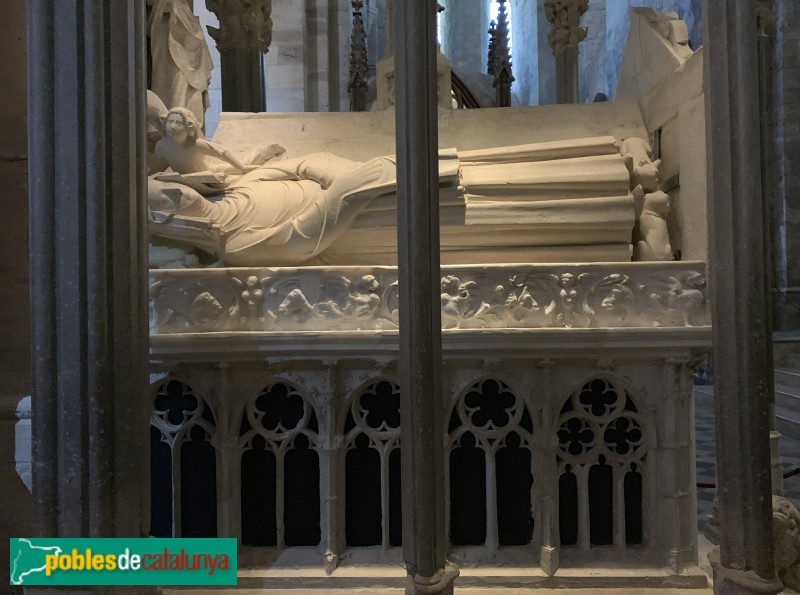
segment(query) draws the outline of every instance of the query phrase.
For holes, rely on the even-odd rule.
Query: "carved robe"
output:
[[[150,27],[152,63],[152,89],[161,99],[168,109],[175,107],[186,107],[194,113],[200,123],[204,123],[204,114],[209,105],[208,88],[213,64],[199,18],[193,14],[189,0],[153,0],[152,21]]]

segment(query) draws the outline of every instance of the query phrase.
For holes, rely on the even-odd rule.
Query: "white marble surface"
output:
[[[709,327],[710,321],[706,297],[705,264],[694,262],[575,264],[571,265],[511,265],[443,267],[441,293],[443,327],[447,329],[563,329],[642,328],[654,333],[667,328]],[[397,269],[390,267],[303,267],[274,269],[231,268],[210,269],[152,270],[150,276],[150,326],[152,335],[233,332],[396,331],[398,323]]]

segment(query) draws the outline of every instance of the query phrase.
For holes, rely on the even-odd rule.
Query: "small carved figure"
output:
[[[668,233],[667,218],[670,212],[670,196],[661,191],[645,194],[642,212],[638,224],[637,231],[635,235],[634,258],[641,261],[663,261],[672,259],[672,249]]]
[[[620,151],[631,174],[631,191],[640,185],[646,193],[657,191],[660,180],[660,169],[661,163],[660,159],[653,161],[652,151],[647,141],[637,137],[632,137],[625,140],[621,146]]]
[[[228,149],[216,143],[204,139],[197,120],[190,110],[178,107],[170,109],[162,123],[165,136],[155,144],[155,157],[164,161],[173,171],[181,174],[192,174],[204,172],[230,174],[244,174],[270,159],[284,153],[284,149],[278,145],[273,144],[247,158],[247,165],[234,156]]]
[[[364,275],[355,284],[355,292],[351,295],[348,306],[348,314],[353,318],[358,320],[365,319],[371,319],[380,306],[381,300],[377,292],[380,288],[380,284],[376,278],[372,275]]]
[[[773,511],[773,523],[775,562],[776,570],[785,587],[796,591],[800,590],[800,513],[789,500],[774,495],[772,499]]]
[[[684,326],[692,326],[692,319],[694,315],[701,307],[705,299],[705,294],[703,289],[705,285],[705,277],[697,272],[691,272],[674,277],[670,277],[668,290],[651,294],[652,298],[662,309],[679,313],[683,319]]]

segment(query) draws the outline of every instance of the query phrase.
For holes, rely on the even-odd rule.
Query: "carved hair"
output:
[[[181,107],[173,107],[168,112],[164,120],[164,127],[166,130],[166,122],[169,117],[174,114],[180,115],[186,128],[188,135],[187,143],[195,143],[198,138],[203,138],[201,126],[193,112],[187,108]]]

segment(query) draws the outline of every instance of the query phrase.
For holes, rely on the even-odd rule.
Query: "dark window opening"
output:
[[[172,510],[172,470],[171,449],[168,443],[163,441],[162,431],[152,426],[150,430],[151,436],[151,520],[150,535],[157,537],[173,537],[172,525],[173,521]]]
[[[452,545],[481,545],[485,543],[486,535],[486,464],[484,451],[476,446],[475,437],[469,432],[461,437],[460,446],[452,450],[450,456],[450,537]]]
[[[351,546],[365,546],[380,545],[382,541],[381,478],[381,465],[378,451],[370,447],[369,440],[365,434],[359,434],[355,440],[355,447],[347,452],[345,465],[346,469],[345,476],[345,530],[347,544]]]
[[[625,518],[626,540],[626,545],[641,545],[643,541],[642,516],[643,487],[642,476],[636,469],[635,463],[630,470],[625,476],[624,482],[625,498]]]
[[[506,439],[506,446],[496,452],[496,485],[499,546],[527,545],[531,541],[534,529],[531,503],[531,491],[533,483],[533,477],[531,469],[531,452],[520,445],[520,437],[515,433],[511,433]]]
[[[301,434],[296,437],[292,448],[286,452],[284,460],[284,517],[285,525],[284,540],[286,546],[314,546],[319,544],[321,539],[320,520],[320,495],[319,490],[320,478],[318,453],[312,449],[308,438]]]
[[[613,543],[613,471],[611,466],[606,464],[602,454],[599,463],[591,466],[589,470],[588,485],[589,495],[590,531],[590,541],[592,545],[609,545]]]
[[[401,450],[398,448],[394,448],[389,455],[389,544],[394,547],[402,546],[402,509],[401,470]]]
[[[578,538],[578,491],[577,478],[568,464],[566,469],[559,479],[559,515],[560,541],[562,546],[573,546],[577,544]]]
[[[217,533],[216,463],[216,451],[207,439],[205,429],[196,425],[189,431],[190,439],[181,446],[181,537],[216,537]]]
[[[241,507],[242,541],[245,546],[277,546],[276,505],[276,459],[274,453],[267,449],[267,444],[263,437],[256,435],[252,441],[252,448],[243,452],[241,460]]]

